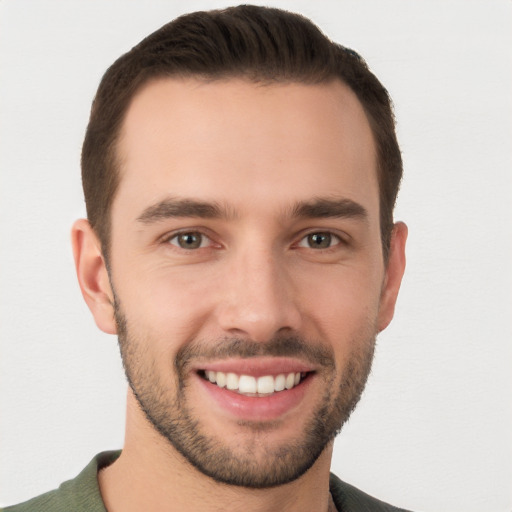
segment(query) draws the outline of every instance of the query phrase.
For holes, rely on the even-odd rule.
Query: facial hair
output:
[[[183,346],[169,364],[168,372],[174,371],[174,392],[164,383],[159,372],[162,364],[151,351],[152,340],[145,336],[136,336],[132,333],[122,309],[116,299],[115,312],[121,356],[128,382],[141,409],[154,429],[196,469],[220,483],[249,488],[267,488],[286,484],[302,476],[315,462],[325,448],[339,432],[359,401],[371,369],[375,344],[375,330],[370,323],[363,329],[360,338],[347,345],[352,349],[343,368],[337,370],[333,351],[318,343],[307,341],[296,335],[276,338],[264,343],[238,338],[227,338],[215,341],[193,341]],[[319,367],[316,377],[323,379],[323,395],[298,436],[277,446],[265,444],[266,433],[279,426],[274,422],[239,421],[240,427],[250,432],[249,441],[233,448],[226,440],[210,434],[194,413],[194,409],[187,396],[188,376],[192,362],[199,359],[203,361],[229,357],[249,358],[264,356],[298,357]],[[341,371],[340,384],[335,384]]]

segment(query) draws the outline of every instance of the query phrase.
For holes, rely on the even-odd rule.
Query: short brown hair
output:
[[[402,160],[395,132],[395,123],[390,98],[385,88],[369,70],[364,60],[355,52],[331,41],[309,20],[300,15],[274,8],[243,5],[220,10],[192,13],[177,18],[150,35],[116,61],[103,76],[93,103],[82,151],[82,178],[88,218],[101,242],[104,254],[108,257],[109,251],[111,206],[119,183],[119,170],[116,156],[116,147],[121,126],[131,100],[142,85],[153,79],[163,77],[196,77],[210,80],[237,77],[257,82],[293,82],[316,84],[338,79],[348,85],[357,96],[365,111],[373,133],[377,148],[381,235],[384,258],[387,259],[393,223],[393,211],[402,175]]]

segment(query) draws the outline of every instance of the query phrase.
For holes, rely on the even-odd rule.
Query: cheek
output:
[[[215,293],[211,292],[215,287],[215,278],[200,275],[187,269],[174,269],[152,268],[144,271],[139,277],[133,274],[123,282],[122,288],[118,291],[123,310],[132,326],[141,333],[156,339],[169,339],[178,347],[195,336],[207,319]]]
[[[321,274],[310,273],[302,278],[299,288],[304,316],[314,324],[313,328],[322,338],[328,340],[333,346],[345,346],[351,344],[354,339],[374,334],[379,309],[380,287],[380,273],[368,271],[368,267],[364,268],[356,268],[340,267],[327,269]]]

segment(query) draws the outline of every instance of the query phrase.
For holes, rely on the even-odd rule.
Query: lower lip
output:
[[[197,378],[202,386],[221,408],[238,420],[265,422],[275,420],[296,408],[303,401],[305,393],[309,387],[314,376],[313,374],[309,374],[300,384],[289,390],[285,390],[261,397],[253,397],[244,395],[237,392],[222,388],[206,380],[198,375]]]

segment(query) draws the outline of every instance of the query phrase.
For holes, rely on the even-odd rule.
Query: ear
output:
[[[380,301],[380,305],[378,321],[378,328],[379,332],[385,329],[389,324],[393,318],[395,306],[406,263],[405,248],[408,231],[407,227],[403,222],[399,222],[394,225],[391,239],[389,255]]]
[[[72,228],[71,237],[76,270],[79,284],[82,294],[93,316],[98,327],[103,331],[109,334],[116,334],[117,330],[114,316],[113,295],[105,262],[98,237],[86,219],[80,219],[75,222]]]

